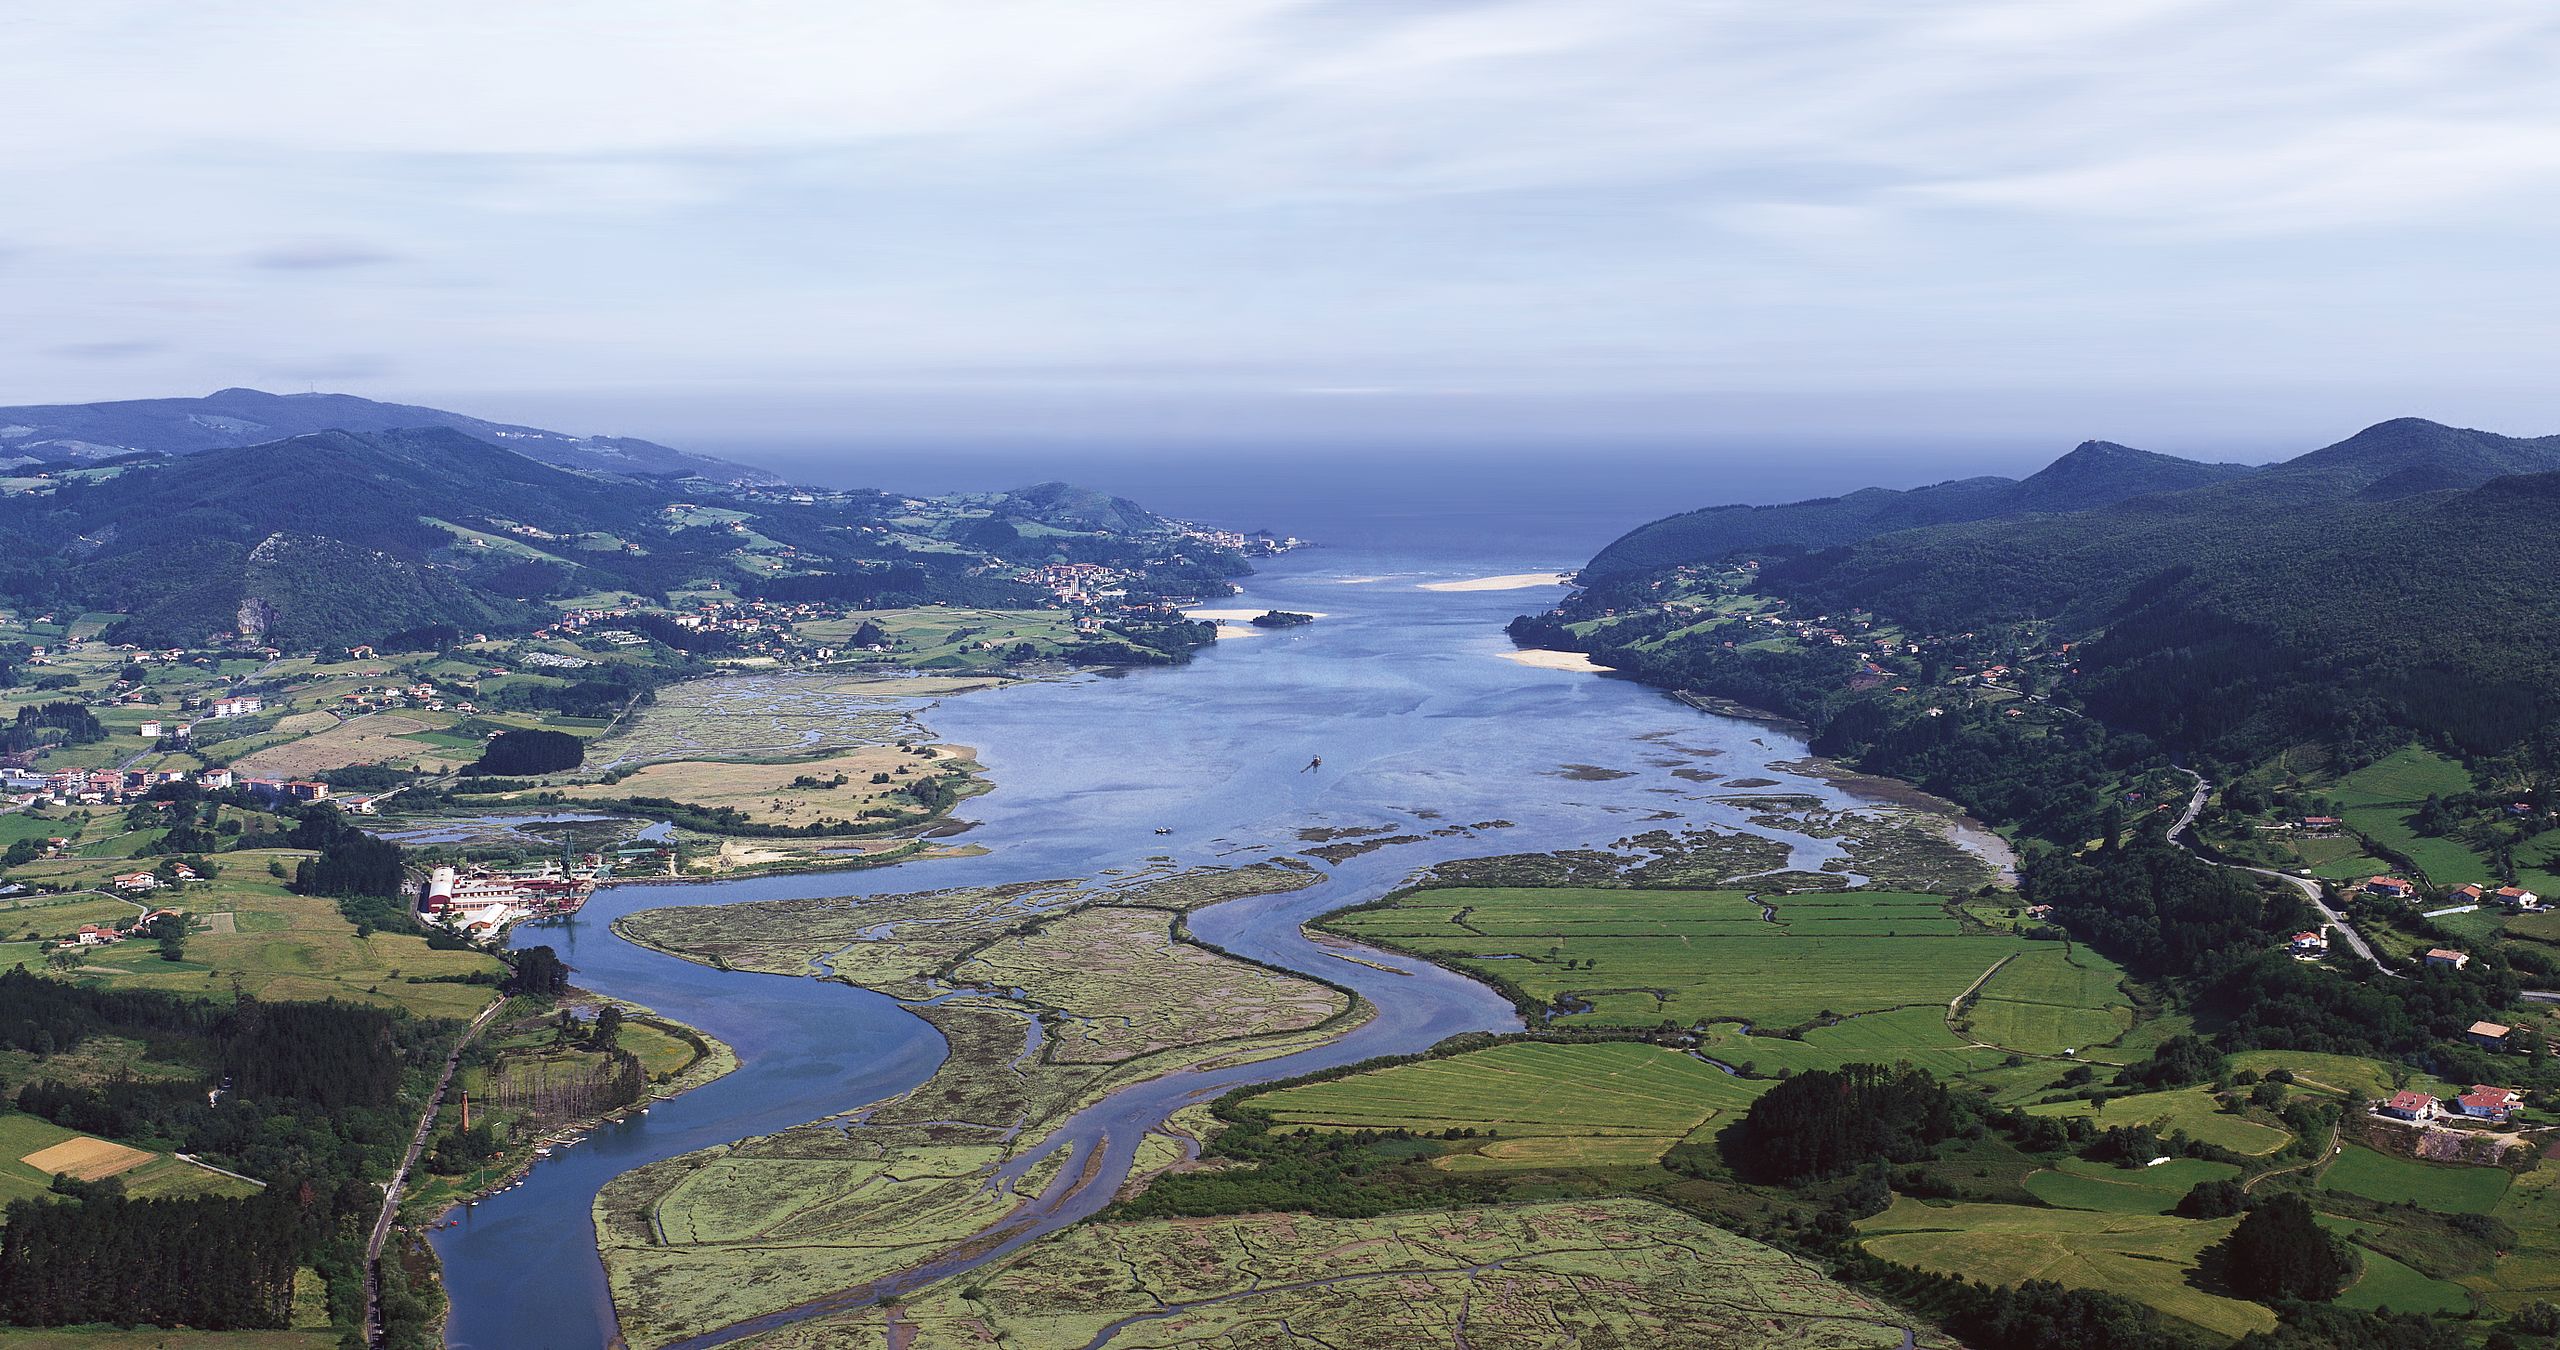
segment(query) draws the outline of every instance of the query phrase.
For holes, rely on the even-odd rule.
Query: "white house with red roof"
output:
[[[2362,889],[2365,894],[2381,898],[2407,900],[2415,894],[2415,886],[2407,880],[2395,877],[2378,875],[2369,878],[2363,885]]]
[[[2319,931],[2307,930],[2293,934],[2288,943],[2288,950],[2296,956],[2315,956],[2325,954],[2328,948],[2327,939]]]
[[[2426,966],[2450,968],[2458,970],[2466,968],[2469,958],[2467,953],[2441,948],[2434,948],[2426,952],[2424,959]]]
[[[2406,1120],[2416,1121],[2428,1119],[2437,1113],[2438,1105],[2436,1099],[2424,1093],[2404,1090],[2396,1092],[2382,1103],[2378,1109],[2383,1114]]]
[[[2515,1090],[2485,1085],[2473,1085],[2455,1100],[2463,1116],[2503,1122],[2522,1105],[2522,1095]]]

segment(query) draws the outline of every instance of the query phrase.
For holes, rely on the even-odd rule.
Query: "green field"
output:
[[[2468,770],[2457,761],[2425,748],[2407,747],[2337,780],[2327,791],[2341,806],[2354,807],[2399,803],[2418,804],[2430,796],[2449,797],[2473,792],[2476,786]]]
[[[2205,1292],[2194,1283],[2198,1255],[2227,1236],[2237,1220],[2195,1221],[2169,1216],[1987,1204],[1932,1204],[1898,1196],[1889,1210],[1858,1223],[1866,1251],[1888,1261],[1995,1284],[2014,1285],[2032,1279],[2051,1280],[2072,1288],[2105,1290],[2149,1305],[2162,1313],[2229,1339],[2274,1327],[2274,1315],[2263,1306]]]
[[[1733,1019],[1775,1028],[1890,1009],[1947,1005],[2001,960],[2045,946],[2013,936],[1965,932],[1943,899],[1892,892],[1831,893],[1774,897],[1777,921],[1768,923],[1740,892],[1569,888],[1437,888],[1328,920],[1329,929],[1452,962],[1546,1004],[1569,998],[1590,1007],[1575,1019],[1623,1027]]]
[[[2459,840],[2418,834],[2409,824],[2410,808],[2398,806],[2349,808],[2343,817],[2351,828],[2381,845],[2411,859],[2430,884],[2440,888],[2463,884],[2491,882],[2494,874],[2487,860]]]
[[[2339,1306],[2370,1310],[2387,1309],[2397,1313],[2466,1314],[2473,1308],[2473,1300],[2462,1286],[2426,1275],[2391,1257],[2361,1246],[2357,1253],[2363,1265],[2357,1282],[2335,1300]]]
[[[1432,1134],[1455,1128],[1498,1134],[1499,1138],[1446,1163],[1457,1170],[1548,1165],[1649,1164],[1669,1146],[1713,1123],[1721,1127],[1770,1085],[1734,1077],[1679,1051],[1639,1043],[1613,1042],[1577,1045],[1515,1043],[1441,1059],[1389,1067],[1346,1078],[1289,1088],[1253,1099],[1285,1127],[1343,1130],[1403,1128]]]
[[[2089,949],[2047,943],[2023,952],[2000,968],[1982,988],[1970,1012],[1971,1034],[1987,1043],[2026,1054],[2053,1055],[2114,1042],[2133,1026],[2133,1010],[2122,994],[2123,971]]]
[[[2345,1192],[2388,1203],[2407,1203],[2438,1212],[2453,1214],[2486,1214],[2494,1211],[2506,1194],[2513,1178],[2505,1170],[2493,1167],[2441,1165],[2396,1157],[2361,1147],[2350,1147],[2321,1175],[2320,1188]]]
[[[2062,1161],[2056,1169],[2033,1172],[2023,1184],[2038,1199],[2057,1208],[2124,1214],[2168,1214],[2190,1189],[2205,1181],[2237,1177],[2241,1169],[2230,1164],[2183,1159],[2146,1167],[2124,1168],[2075,1158]]]
[[[2281,1149],[2290,1137],[2285,1131],[2220,1111],[2209,1087],[2192,1088],[2137,1094],[2113,1100],[2093,1111],[2086,1103],[2068,1102],[2029,1106],[2029,1114],[2053,1116],[2088,1116],[2104,1128],[2147,1123],[2164,1135],[2180,1129],[2192,1138],[2247,1155],[2266,1155]]]
[[[2000,1050],[1970,1046],[1948,1029],[1943,1005],[1930,1004],[1867,1014],[1806,1030],[1800,1038],[1746,1034],[1729,1022],[1713,1024],[1703,1034],[1701,1052],[1764,1076],[1815,1069],[1834,1069],[1851,1062],[1908,1062],[1942,1076],[1955,1076],[1991,1068],[2006,1058]]]

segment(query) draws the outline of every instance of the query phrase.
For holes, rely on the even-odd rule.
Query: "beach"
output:
[[[1540,649],[1522,649],[1504,653],[1505,658],[1517,663],[1537,668],[1585,673],[1605,673],[1613,669],[1593,662],[1586,654]]]
[[[1569,584],[1569,574],[1552,572],[1510,574],[1453,581],[1421,583],[1419,589],[1437,592],[1467,592],[1515,590]]]

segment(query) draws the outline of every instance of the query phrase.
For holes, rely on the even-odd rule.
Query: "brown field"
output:
[[[95,1181],[127,1171],[153,1160],[155,1154],[106,1141],[83,1136],[69,1139],[26,1155],[21,1160],[30,1166],[49,1173],[72,1176],[83,1181]]]
[[[299,740],[263,749],[241,758],[233,767],[246,773],[300,778],[335,769],[388,762],[454,764],[460,760],[430,745],[406,738],[410,734],[434,729],[431,723],[395,714],[376,714],[329,726]],[[279,725],[290,731],[302,717],[327,714],[298,714]]]
[[[732,807],[759,824],[802,826],[825,820],[856,820],[862,810],[887,805],[890,795],[932,773],[971,764],[973,752],[961,747],[935,746],[931,757],[904,752],[893,746],[871,746],[810,760],[775,763],[742,763],[689,760],[666,761],[641,767],[617,783],[590,783],[552,789],[571,802],[657,796],[711,808]],[[804,777],[824,781],[840,774],[848,781],[834,788],[792,788],[792,780]],[[873,785],[869,779],[880,771],[893,775],[889,785]]]

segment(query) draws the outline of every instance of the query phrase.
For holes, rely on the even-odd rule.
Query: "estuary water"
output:
[[[1307,891],[1230,902],[1195,915],[1193,930],[1219,946],[1355,988],[1379,1014],[1334,1043],[1246,1067],[1140,1083],[1082,1114],[1060,1132],[1107,1159],[1101,1178],[1079,1189],[1066,1175],[1005,1236],[1007,1249],[1072,1222],[1106,1203],[1143,1131],[1178,1106],[1236,1085],[1425,1047],[1456,1032],[1517,1027],[1514,1009],[1487,987],[1439,968],[1372,951],[1354,961],[1307,940],[1299,925],[1324,912],[1378,898],[1418,868],[1452,858],[1589,846],[1679,824],[1768,833],[1739,794],[1788,792],[1846,808],[1867,804],[1839,787],[1777,767],[1807,750],[1779,728],[1704,714],[1632,682],[1515,663],[1501,628],[1508,616],[1552,604],[1560,588],[1431,592],[1423,583],[1573,568],[1589,550],[1535,545],[1430,560],[1377,550],[1311,549],[1267,562],[1229,607],[1322,613],[1312,626],[1232,637],[1182,669],[1026,682],[917,706],[938,738],[974,747],[996,786],[961,809],[985,855],[841,873],[603,890],[573,919],[518,930],[514,942],[558,947],[582,986],[647,1005],[730,1043],[741,1068],[539,1163],[521,1186],[458,1213],[459,1225],[433,1234],[452,1300],[448,1344],[473,1350],[589,1350],[614,1343],[615,1323],[594,1246],[590,1204],[608,1178],[650,1161],[850,1111],[923,1082],[945,1054],[939,1035],[888,997],[821,980],[717,971],[633,946],[609,931],[612,920],[640,909],[791,897],[869,895],[1031,879],[1108,878],[1170,867],[1243,864],[1308,848],[1303,829],[1387,827],[1418,839],[1324,865],[1326,882]],[[1791,866],[1812,869],[1839,854],[1827,840],[1781,836],[1796,849]],[[1694,775],[1772,780],[1740,791]],[[706,1334],[707,1346],[786,1319]],[[1432,831],[1494,822],[1502,826],[1434,837]]]

